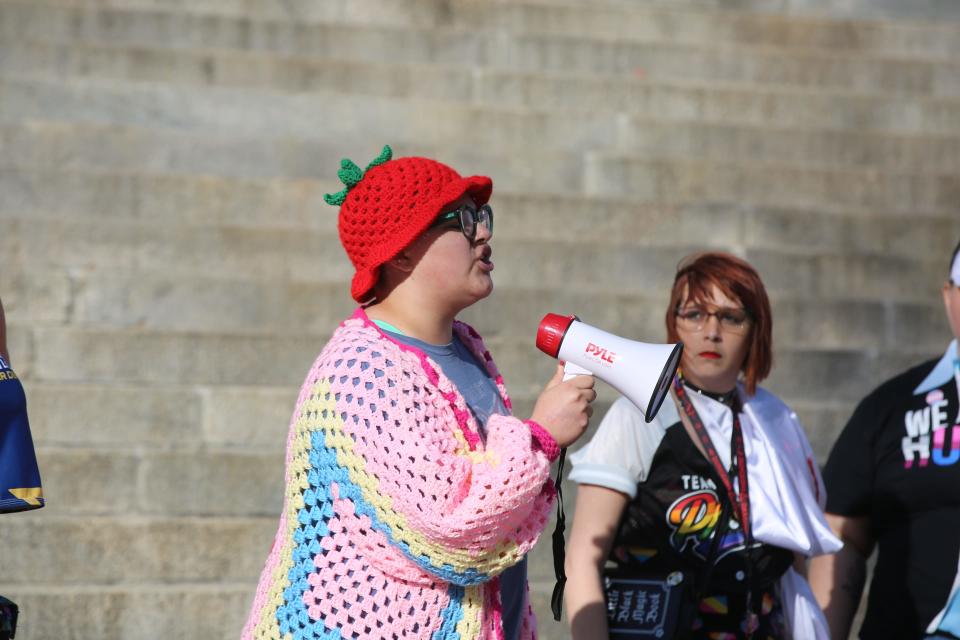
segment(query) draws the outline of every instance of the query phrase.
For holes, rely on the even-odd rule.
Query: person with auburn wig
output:
[[[623,637],[638,618],[663,616],[662,638],[789,638],[812,640],[828,637],[825,621],[802,574],[803,558],[835,551],[841,546],[823,516],[825,493],[813,452],[795,413],[777,397],[758,386],[772,367],[772,318],[767,294],[758,273],[745,261],[725,253],[703,253],[684,260],[677,271],[666,313],[667,340],[684,342],[684,353],[668,400],[653,421],[645,424],[642,412],[624,397],[616,400],[589,443],[572,456],[571,480],[580,484],[566,563],[566,601],[573,639]],[[646,592],[612,591],[618,580],[650,580],[675,600],[671,606]]]

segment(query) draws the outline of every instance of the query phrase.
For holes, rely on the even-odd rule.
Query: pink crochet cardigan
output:
[[[289,431],[286,461],[286,493],[279,526],[242,636],[243,640],[300,640],[353,638],[502,639],[498,574],[519,561],[532,548],[546,524],[555,495],[548,468],[560,450],[551,436],[536,423],[498,414],[488,419],[485,442],[463,397],[435,363],[421,351],[391,340],[358,309],[336,332],[316,360],[301,389]],[[501,377],[477,333],[465,324],[455,323],[455,333],[488,369],[509,409],[511,405]],[[535,638],[535,620],[528,600],[522,630],[524,640]]]

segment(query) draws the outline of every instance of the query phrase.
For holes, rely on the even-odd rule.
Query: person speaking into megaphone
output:
[[[347,638],[500,638],[514,640],[535,637],[536,621],[528,597],[526,556],[543,531],[555,500],[550,464],[585,431],[595,395],[591,376],[564,381],[561,367],[540,396],[529,421],[513,416],[504,381],[478,333],[455,318],[464,310],[492,293],[494,211],[489,203],[493,184],[487,176],[463,176],[442,162],[422,157],[395,158],[388,146],[365,169],[345,159],[338,173],[346,188],[323,199],[338,209],[338,236],[355,269],[349,293],[360,306],[337,327],[305,379],[290,425],[286,463],[286,495],[278,526],[241,639],[248,640]]]
[[[824,489],[811,447],[795,414],[779,398],[758,386],[772,368],[772,318],[767,294],[758,273],[744,260],[725,253],[705,253],[686,258],[677,270],[666,312],[667,341],[684,343],[679,367],[658,414],[648,423],[643,411],[625,397],[614,402],[589,443],[573,455],[570,479],[580,485],[565,566],[567,578],[565,600],[574,640],[602,638],[786,638],[817,640],[829,638],[825,621],[803,576],[793,568],[801,558],[836,551],[841,545],[823,517]]]

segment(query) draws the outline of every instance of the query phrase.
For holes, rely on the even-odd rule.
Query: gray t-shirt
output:
[[[434,345],[393,331],[387,327],[380,327],[393,339],[423,351],[440,366],[443,372],[459,390],[478,423],[482,438],[486,437],[486,422],[491,415],[508,415],[507,410],[494,382],[485,368],[456,336],[451,343],[444,345]],[[503,572],[500,577],[503,622],[505,640],[519,640],[521,629],[527,571],[527,561],[525,557],[521,562]]]

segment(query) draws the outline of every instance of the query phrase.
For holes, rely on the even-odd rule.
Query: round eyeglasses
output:
[[[440,214],[430,228],[442,225],[452,220],[457,219],[463,234],[469,241],[473,242],[476,236],[478,226],[482,226],[488,231],[488,236],[492,236],[493,230],[493,210],[489,204],[485,204],[478,208],[471,205],[465,204],[455,210]]]
[[[702,331],[706,323],[711,316],[715,317],[722,331],[734,334],[743,334],[749,329],[751,317],[747,310],[740,308],[718,308],[713,311],[709,311],[704,308],[696,306],[683,308],[677,308],[675,312],[678,327],[691,332],[698,332]]]

